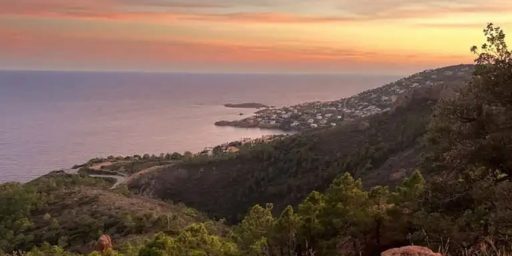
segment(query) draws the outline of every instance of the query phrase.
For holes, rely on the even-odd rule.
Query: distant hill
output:
[[[333,101],[321,102],[312,102],[279,108],[272,108],[260,110],[253,116],[241,120],[231,121],[218,121],[215,125],[224,126],[247,127],[253,127],[299,131],[325,127],[331,127],[342,124],[343,122],[352,120],[391,110],[397,103],[397,99],[411,91],[421,88],[445,88],[455,86],[462,81],[469,79],[473,70],[473,65],[457,65],[433,70],[429,70],[415,74],[375,89],[368,90],[354,96]]]
[[[144,177],[131,184],[130,189],[146,194],[151,194],[159,198],[182,202],[216,217],[224,217],[234,221],[238,219],[248,208],[256,203],[275,203],[275,211],[280,211],[285,205],[299,203],[311,190],[324,190],[336,176],[347,171],[358,177],[362,177],[366,186],[382,184],[393,184],[407,175],[419,164],[423,148],[421,138],[425,132],[434,106],[440,98],[448,96],[467,83],[471,76],[472,66],[460,65],[423,72],[376,89],[361,93],[357,96],[334,102],[305,104],[300,106],[329,106],[343,103],[346,109],[359,109],[370,104],[382,110],[372,114],[354,115],[332,128],[307,130],[303,133],[244,148],[228,157],[213,157],[184,162]]]

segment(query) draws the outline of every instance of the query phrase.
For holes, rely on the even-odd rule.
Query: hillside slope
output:
[[[353,120],[388,111],[396,105],[398,99],[409,92],[417,89],[430,88],[434,87],[437,88],[457,86],[461,80],[466,80],[471,74],[473,70],[473,65],[458,65],[432,70],[427,70],[385,85],[375,89],[371,89],[350,97],[332,101],[320,102],[308,102],[292,106],[288,106],[280,108],[270,108],[259,111],[253,116],[241,120],[231,121],[218,121],[215,125],[224,126],[247,127],[253,127],[299,131],[305,131],[320,127],[330,127],[339,125],[347,121]]]
[[[363,178],[365,185],[392,184],[411,172],[418,164],[421,157],[422,149],[420,139],[425,132],[433,107],[439,98],[452,94],[455,89],[464,85],[471,78],[469,73],[449,82],[425,85],[403,92],[394,102],[393,106],[387,111],[372,116],[354,119],[334,128],[315,130],[244,148],[234,155],[196,159],[172,166],[144,177],[130,184],[130,189],[159,198],[182,202],[216,217],[224,217],[233,221],[238,219],[248,208],[256,203],[275,203],[274,210],[279,211],[288,204],[296,204],[313,190],[324,190],[336,175],[347,171],[357,177]],[[459,68],[466,70],[467,66],[456,66],[421,73],[425,76],[431,76],[448,71],[456,73]]]
[[[44,242],[59,246],[71,251],[87,253],[94,249],[98,237],[102,234],[110,234],[118,247],[128,242],[137,242],[158,232],[165,232],[169,234],[175,234],[190,224],[209,221],[206,217],[194,210],[181,205],[176,205],[129,194],[126,190],[109,190],[111,184],[100,179],[95,179],[77,175],[71,175],[60,172],[55,172],[26,184],[0,184],[0,231],[0,251],[28,250],[35,246],[41,246]],[[218,225],[220,231],[222,225]]]

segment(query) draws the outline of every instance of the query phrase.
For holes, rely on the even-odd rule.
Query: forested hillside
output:
[[[59,246],[75,252],[90,252],[95,248],[98,237],[104,233],[109,234],[116,242],[120,246],[124,244],[137,244],[159,232],[165,232],[169,234],[177,234],[184,228],[194,223],[208,222],[207,217],[193,209],[180,205],[175,205],[130,194],[125,187],[111,192],[109,182],[84,176],[66,174],[61,172],[55,172],[23,185],[17,184],[0,184],[0,256],[2,251],[9,252],[15,250],[29,250],[35,246],[41,246],[46,243]],[[223,225],[211,221],[209,226],[211,230],[220,234],[224,229]]]
[[[423,137],[435,105],[442,96],[449,95],[469,81],[470,77],[460,76],[457,80],[419,88],[414,88],[397,99],[392,110],[372,116],[351,121],[335,128],[317,130],[275,140],[269,143],[260,143],[243,147],[237,154],[221,153],[208,157],[199,156],[176,165],[171,166],[131,184],[130,189],[145,194],[150,194],[159,198],[179,201],[203,211],[215,217],[227,218],[232,221],[237,221],[250,206],[256,203],[273,203],[276,211],[280,211],[288,204],[295,205],[302,200],[313,190],[325,190],[336,176],[346,172],[362,179],[366,187],[377,185],[393,185],[413,171],[419,165],[423,151]],[[463,65],[430,71],[422,74],[428,77],[430,73],[443,73],[445,69],[455,73],[468,67]]]

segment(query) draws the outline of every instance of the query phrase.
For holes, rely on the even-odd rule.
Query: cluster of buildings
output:
[[[415,88],[441,85],[455,82],[468,81],[474,69],[471,65],[460,65],[440,69],[424,71],[378,88],[365,91],[357,95],[351,97],[329,102],[313,102],[279,108],[269,108],[258,111],[252,116],[241,120],[233,121],[224,121],[216,123],[219,125],[225,125],[239,127],[254,127],[295,131],[300,131],[318,128],[334,127],[345,121],[369,116],[391,110],[399,97],[409,91]]]

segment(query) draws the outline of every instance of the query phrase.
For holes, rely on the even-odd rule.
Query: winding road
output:
[[[117,172],[116,171],[117,175],[95,174],[89,174],[88,176],[96,178],[114,179],[115,182],[110,189],[115,189],[120,185],[129,183],[133,180],[142,176],[143,175],[171,166],[172,164],[153,166],[142,170],[127,177],[125,174]],[[114,164],[111,162],[101,162],[103,163],[95,164],[88,168],[98,171],[110,171],[104,168]],[[63,172],[76,175],[79,169],[68,169]]]
[[[118,187],[120,185],[126,183],[127,177],[119,175],[89,175],[90,177],[99,178],[104,178],[113,179],[117,180],[115,182],[110,189],[114,189]]]

